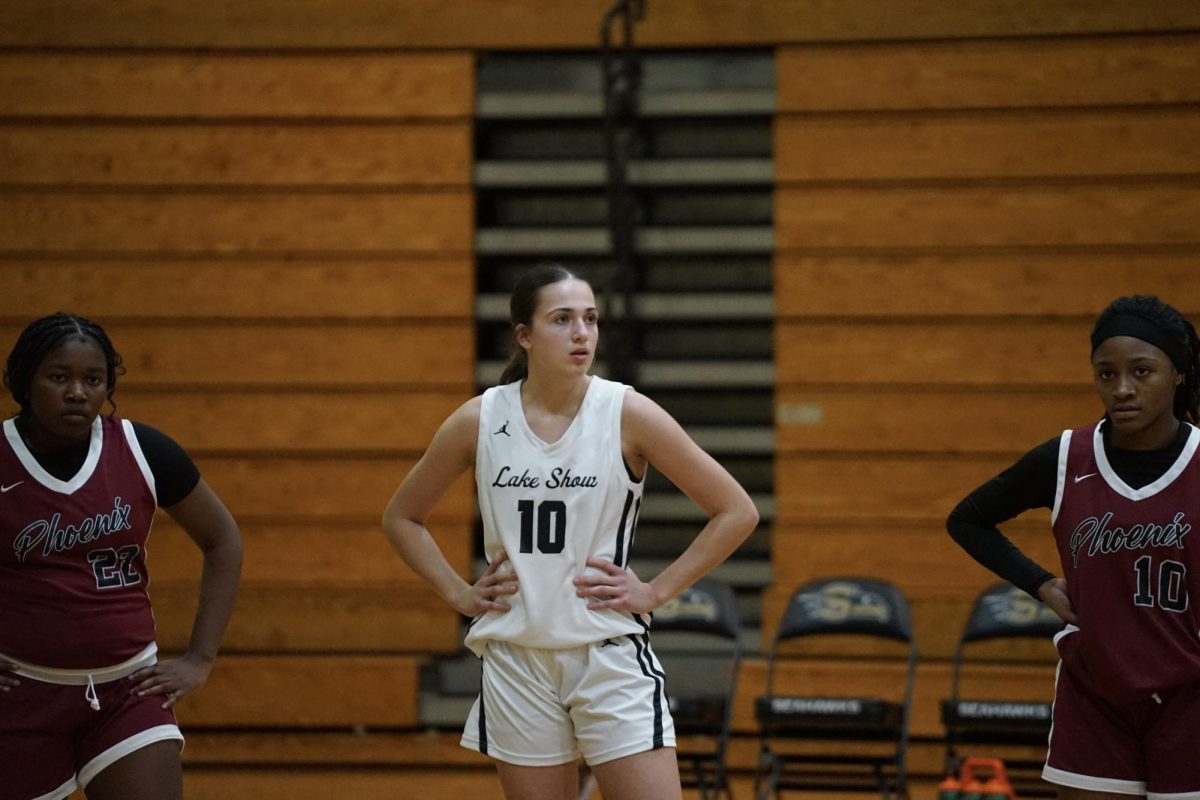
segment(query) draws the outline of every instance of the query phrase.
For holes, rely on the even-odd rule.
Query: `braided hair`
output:
[[[1115,299],[1099,314],[1093,329],[1094,338],[1116,315],[1131,315],[1141,318],[1157,327],[1173,340],[1178,348],[1178,358],[1172,358],[1173,364],[1183,377],[1182,383],[1177,387],[1174,398],[1174,413],[1176,418],[1194,423],[1200,422],[1200,340],[1194,327],[1178,310],[1153,295],[1132,295]]]
[[[508,384],[528,378],[528,359],[526,351],[521,347],[516,338],[516,330],[519,325],[531,326],[534,313],[536,309],[542,287],[568,280],[578,279],[578,277],[561,265],[554,263],[545,263],[537,266],[522,275],[515,286],[510,297],[510,322],[512,329],[512,336],[509,359],[499,380],[500,385]]]
[[[99,346],[105,357],[107,372],[107,399],[115,411],[116,406],[113,397],[118,376],[124,374],[123,362],[103,328],[87,318],[62,312],[56,312],[33,321],[21,333],[8,357],[3,379],[12,396],[24,412],[28,410],[32,382],[35,373],[44,358],[66,340],[70,338],[93,341]]]

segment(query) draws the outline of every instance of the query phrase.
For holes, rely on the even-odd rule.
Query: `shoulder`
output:
[[[628,386],[624,393],[621,415],[621,438],[627,442],[638,446],[651,445],[659,441],[679,435],[686,436],[677,421],[655,401]]]
[[[445,420],[435,435],[430,449],[447,455],[453,453],[455,458],[467,462],[473,462],[478,439],[483,396],[479,395],[464,402]]]
[[[661,422],[663,418],[670,419],[666,411],[654,401],[631,387],[623,387],[624,391],[622,403],[622,423],[641,425]]]
[[[481,418],[484,399],[484,395],[477,395],[462,403],[446,420],[443,424],[443,429],[451,431],[474,431],[478,429]]]
[[[170,436],[156,428],[147,424],[130,420],[126,420],[132,428],[138,444],[149,455],[148,451],[165,452],[186,455],[184,448]]]
[[[151,426],[130,420],[129,424],[149,468],[155,479],[158,503],[167,508],[190,494],[200,480],[200,473],[194,462],[181,445],[166,434]]]

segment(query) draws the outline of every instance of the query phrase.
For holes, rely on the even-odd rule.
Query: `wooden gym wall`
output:
[[[160,426],[185,444],[242,522],[247,544],[246,580],[225,653],[208,687],[184,704],[190,797],[395,796],[395,777],[375,766],[406,764],[431,797],[495,791],[491,775],[436,774],[435,764],[478,765],[447,737],[204,733],[205,727],[414,728],[420,657],[457,649],[456,620],[400,566],[378,533],[378,511],[441,417],[472,391],[471,134],[473,51],[495,49],[592,48],[607,1],[279,0],[16,0],[0,5],[0,325],[6,343],[32,316],[63,307],[104,321],[130,363],[118,397],[122,413]],[[764,613],[771,623],[791,587],[810,576],[850,571],[892,578],[913,598],[923,662],[914,729],[919,737],[939,736],[935,701],[946,693],[946,659],[971,595],[988,580],[942,533],[942,520],[957,498],[1033,444],[1095,415],[1086,366],[1087,322],[1111,296],[1156,290],[1189,312],[1198,313],[1200,7],[1182,2],[975,0],[750,0],[649,0],[637,41],[647,47],[778,47],[779,114],[776,129],[777,496],[775,582]],[[200,562],[180,533],[162,522],[151,547],[155,598],[165,647],[183,647]],[[792,665],[798,685],[830,680],[837,694],[876,684],[880,666],[848,665],[831,654]],[[470,488],[459,485],[438,522],[458,566],[468,569]],[[1044,517],[1012,525],[1016,541],[1052,564]],[[739,729],[752,728],[749,700],[761,685],[761,665],[750,663],[738,711]],[[996,671],[993,682],[1012,692],[1044,668]],[[934,747],[914,752],[918,772],[938,769]]]
[[[1134,33],[1110,36],[998,37],[985,41],[882,42],[783,47],[778,52],[779,113],[775,133],[777,444],[774,579],[763,617],[776,620],[791,588],[809,578],[840,572],[888,577],[911,597],[922,665],[913,733],[938,736],[936,699],[948,692],[947,667],[974,595],[994,579],[952,544],[944,530],[944,518],[961,497],[1035,445],[1099,417],[1102,410],[1091,386],[1088,339],[1092,319],[1114,296],[1156,292],[1195,318],[1200,309],[1200,34]],[[1047,512],[1026,514],[1007,528],[1016,543],[1048,568],[1060,572]],[[1010,669],[991,691],[1051,695],[1050,664],[1040,681]]]

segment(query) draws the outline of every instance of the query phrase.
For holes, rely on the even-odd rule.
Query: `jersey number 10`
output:
[[[1163,560],[1159,566],[1157,578],[1157,595],[1153,583],[1153,562],[1150,555],[1144,555],[1137,559],[1134,566],[1137,584],[1134,598],[1135,606],[1153,607],[1157,604],[1162,609],[1174,612],[1182,612],[1188,608],[1188,596],[1186,584],[1186,565],[1173,560]]]
[[[564,502],[557,500],[544,500],[535,507],[534,500],[519,500],[517,505],[520,518],[520,538],[519,549],[521,553],[534,553],[535,525],[536,521],[536,546],[538,551],[545,554],[558,554],[565,548],[566,507]]]

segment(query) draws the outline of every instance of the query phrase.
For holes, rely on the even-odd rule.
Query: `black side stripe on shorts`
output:
[[[626,524],[634,496],[633,491],[627,491],[627,495],[619,523],[617,534],[616,545],[614,549],[614,565],[622,568],[625,564],[625,534]]]
[[[644,676],[651,679],[655,685],[653,705],[654,717],[652,749],[661,749],[663,745],[663,675],[660,671],[654,669],[652,654],[649,650],[649,643],[648,636],[643,635],[629,635],[629,639],[634,643],[637,653],[638,664]]]
[[[488,755],[488,747],[486,729],[486,718],[482,675],[481,674],[480,684],[479,703],[478,726],[478,736],[480,753],[484,755]]]

